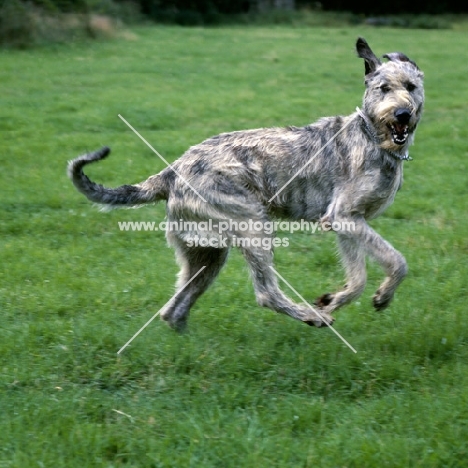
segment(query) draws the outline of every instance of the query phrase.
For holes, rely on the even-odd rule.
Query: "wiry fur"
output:
[[[379,215],[390,205],[402,183],[402,165],[421,115],[424,101],[423,75],[416,64],[400,53],[387,54],[388,62],[382,63],[374,54],[364,39],[359,38],[356,45],[358,55],[364,59],[366,88],[362,109],[348,116],[327,117],[304,127],[272,128],[233,132],[212,137],[193,147],[169,167],[139,184],[107,189],[89,180],[82,172],[83,165],[105,158],[110,150],[106,148],[70,161],[69,174],[76,187],[92,201],[110,206],[135,205],[166,200],[168,221],[192,221],[249,220],[267,222],[273,217],[293,220],[355,222],[355,231],[337,231],[338,242],[347,279],[345,287],[336,293],[323,295],[316,302],[316,310],[294,303],[280,291],[275,274],[269,267],[273,265],[273,252],[259,247],[246,246],[241,249],[251,269],[257,301],[261,305],[315,326],[330,325],[333,311],[361,295],[366,283],[365,257],[370,256],[382,266],[386,277],[374,297],[374,307],[379,310],[387,306],[407,272],[407,265],[404,257],[370,227],[366,221]],[[175,328],[184,328],[191,307],[216,277],[226,260],[229,248],[189,247],[186,240],[196,232],[167,231],[168,242],[175,247],[177,259],[181,267],[178,283],[179,292],[202,266],[207,267],[168,306],[160,316]],[[225,232],[226,237],[268,236],[262,232]],[[302,168],[298,176],[269,203],[270,199]],[[197,232],[207,237],[219,237],[218,232]]]

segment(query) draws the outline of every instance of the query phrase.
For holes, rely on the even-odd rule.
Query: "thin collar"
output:
[[[376,145],[380,145],[380,141],[369,118],[367,116],[359,107],[356,107],[356,110],[359,115],[364,121],[366,128],[371,138]],[[409,155],[407,150],[403,156],[397,153],[387,149],[381,149],[396,159],[404,161],[409,161],[414,160]]]

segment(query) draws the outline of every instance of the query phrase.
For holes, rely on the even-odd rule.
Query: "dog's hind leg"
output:
[[[299,305],[290,300],[279,288],[277,277],[273,269],[273,252],[270,250],[265,250],[261,248],[245,247],[240,248],[250,268],[257,302],[260,306],[267,307],[275,311],[289,315],[293,318],[318,327],[330,325],[335,321],[330,315],[324,314],[306,305]]]
[[[161,318],[166,321],[173,328],[179,331],[183,331],[186,327],[190,309],[196,301],[206,290],[218,275],[228,257],[229,248],[197,247],[190,247],[183,241],[174,236],[171,240],[171,244],[175,247],[177,260],[181,268],[178,277],[176,288],[176,295],[167,305],[161,313]],[[204,268],[194,279],[193,277],[204,267]]]

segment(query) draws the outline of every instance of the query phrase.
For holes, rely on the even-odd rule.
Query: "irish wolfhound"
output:
[[[227,133],[212,137],[191,148],[168,168],[138,184],[109,189],[90,181],[82,170],[85,165],[105,158],[111,150],[106,147],[71,161],[68,167],[69,175],[77,189],[93,202],[113,207],[138,205],[167,200],[167,221],[193,221],[191,227],[167,231],[168,242],[175,248],[180,270],[177,286],[179,292],[160,314],[175,329],[184,329],[191,307],[218,275],[236,238],[251,239],[240,246],[250,268],[258,304],[272,309],[314,326],[330,325],[333,321],[332,312],[360,295],[366,284],[365,256],[370,256],[380,264],[386,276],[373,298],[373,305],[378,311],[388,306],[396,289],[407,273],[407,265],[404,257],[370,227],[366,221],[379,215],[391,204],[402,183],[403,161],[408,159],[408,149],[421,116],[424,102],[423,74],[415,63],[402,53],[389,53],[384,56],[388,61],[382,63],[374,54],[364,39],[359,38],[355,46],[365,65],[365,90],[362,108],[348,116],[327,117],[305,127],[265,128]],[[336,231],[347,283],[341,291],[319,297],[314,308],[294,303],[280,291],[274,269],[272,248],[264,248],[272,243],[252,242],[272,238],[271,234],[253,229],[239,231],[239,220],[267,223],[273,218],[341,223],[355,228]],[[210,240],[206,247],[191,242],[195,235]],[[217,226],[227,220],[233,221],[221,237]],[[192,280],[203,266],[203,271]],[[218,238],[219,244],[210,243]]]

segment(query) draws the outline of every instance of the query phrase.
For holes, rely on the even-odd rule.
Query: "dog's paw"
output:
[[[372,300],[373,304],[373,306],[377,311],[381,311],[388,307],[393,297],[394,296],[381,294],[380,291],[377,291]]]
[[[332,326],[335,320],[331,315],[318,312],[316,313],[318,314],[313,314],[316,316],[313,316],[306,320],[303,322],[310,326],[314,326],[318,328]]]
[[[187,333],[188,329],[187,324],[188,326],[188,321],[186,317],[177,319],[172,316],[169,314],[165,315],[161,315],[160,317],[162,321],[166,322],[169,327],[175,331],[182,334],[183,333]]]

